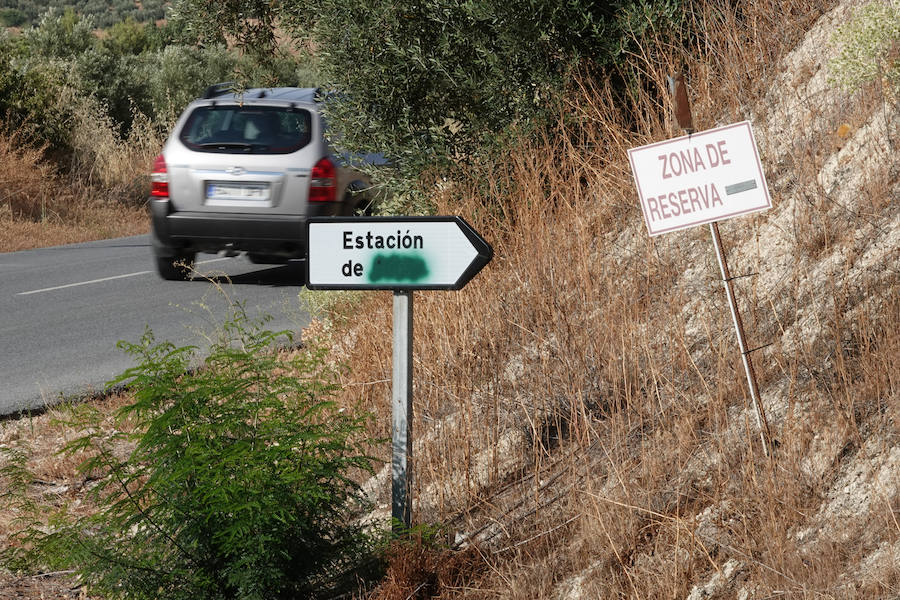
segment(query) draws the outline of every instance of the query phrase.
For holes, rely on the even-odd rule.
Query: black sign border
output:
[[[396,291],[443,290],[455,291],[461,289],[490,262],[493,257],[493,247],[482,237],[461,216],[384,216],[382,217],[315,217],[307,220],[304,240],[305,274],[306,287],[311,290],[381,290]],[[451,222],[457,225],[477,251],[477,255],[460,276],[455,283],[446,285],[429,285],[423,286],[414,284],[404,285],[393,284],[389,285],[369,284],[309,284],[310,261],[309,246],[309,230],[311,225],[317,223],[329,223],[333,224],[346,223],[394,223],[401,224],[422,222]]]

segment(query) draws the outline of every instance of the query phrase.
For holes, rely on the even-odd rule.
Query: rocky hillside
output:
[[[449,525],[450,547],[478,556],[468,579],[436,568],[441,598],[897,598],[900,594],[900,189],[897,164],[900,111],[889,80],[876,76],[854,92],[842,89],[833,59],[842,49],[836,34],[865,2],[846,1],[823,7],[817,3],[767,2],[736,15],[711,7],[700,15],[709,25],[708,45],[695,54],[664,53],[643,57],[649,92],[635,101],[633,121],[612,118],[606,89],[586,84],[574,91],[563,141],[524,144],[503,164],[484,169],[469,189],[448,191],[445,211],[455,211],[459,197],[469,197],[469,217],[494,236],[495,262],[458,296],[423,295],[416,314],[416,518]],[[679,135],[668,96],[655,95],[678,64],[684,64],[699,130],[747,119],[753,124],[773,200],[772,210],[720,223],[775,445],[774,457],[764,456],[708,229],[704,226],[651,239],[644,229],[625,150]],[[371,317],[338,340],[351,364],[370,364],[355,380],[367,390],[354,395],[385,416],[384,390],[372,382],[389,378],[389,346],[378,341],[390,327],[383,297],[362,309]],[[381,597],[410,598],[422,581],[397,565]],[[387,467],[372,489],[381,491],[382,511],[388,511]],[[489,210],[503,211],[503,221],[495,222]]]

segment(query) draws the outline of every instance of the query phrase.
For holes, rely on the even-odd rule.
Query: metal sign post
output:
[[[756,414],[757,423],[759,430],[764,453],[769,457],[770,453],[771,438],[768,424],[763,406],[760,397],[750,354],[747,348],[742,320],[738,308],[732,284],[732,278],[730,274],[718,229],[718,223],[712,221],[709,225],[721,274],[734,324],[747,380]]]
[[[708,223],[729,304],[760,433],[764,454],[771,456],[771,439],[768,424],[760,397],[739,311],[717,223],[720,220],[771,208],[771,200],[750,123],[746,121],[698,133],[694,133],[692,116],[683,77],[668,77],[678,124],[688,134],[682,137],[632,149],[628,152],[648,232],[653,236]]]
[[[394,291],[393,296],[393,352],[392,401],[392,519],[395,530],[401,525],[407,530],[411,527],[411,474],[408,469],[412,459],[411,429],[412,415],[413,335],[413,291]]]
[[[394,534],[405,533],[411,526],[412,507],[413,335],[413,290],[460,290],[492,259],[492,247],[460,217],[360,217],[355,218],[315,218],[308,221],[306,232],[306,283],[310,290],[348,290],[355,289],[388,290],[393,292],[392,425],[392,511]]]

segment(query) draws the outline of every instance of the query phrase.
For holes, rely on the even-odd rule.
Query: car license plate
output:
[[[206,195],[207,199],[220,200],[257,200],[264,201],[269,199],[269,185],[262,183],[257,184],[251,183],[243,183],[241,184],[212,182],[207,184],[207,191]]]

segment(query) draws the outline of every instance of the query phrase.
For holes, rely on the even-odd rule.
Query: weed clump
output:
[[[832,40],[840,49],[839,54],[830,61],[832,80],[846,90],[852,92],[877,79],[882,79],[893,89],[900,88],[900,10],[893,3],[875,0],[866,4],[855,12],[852,19],[837,29]]]
[[[411,532],[408,539],[396,540],[387,552],[387,571],[378,588],[369,596],[370,600],[409,600],[417,598],[435,598],[448,591],[464,587],[467,582],[486,566],[484,559],[475,547],[458,550],[454,550],[441,546],[431,532],[425,529],[418,529]]]
[[[72,423],[85,433],[65,446],[64,453],[84,456],[80,468],[92,486],[91,496],[100,509],[92,515],[72,518],[62,509],[44,527],[36,515],[12,538],[12,546],[0,555],[7,567],[22,569],[36,566],[75,570],[92,591],[111,598],[145,599],[261,599],[326,597],[352,588],[377,541],[366,523],[356,517],[363,503],[355,476],[373,471],[363,418],[337,409],[330,399],[337,390],[335,369],[326,366],[324,350],[312,348],[287,356],[272,349],[281,333],[270,332],[238,310],[199,368],[194,368],[194,349],[156,341],[149,330],[139,342],[119,345],[140,362],[112,382],[132,386],[135,399],[114,413],[115,428],[102,427],[102,414],[88,404],[72,412]],[[3,477],[14,487],[27,485],[24,460],[11,460]],[[23,512],[28,510],[26,493],[8,495],[24,499]]]

